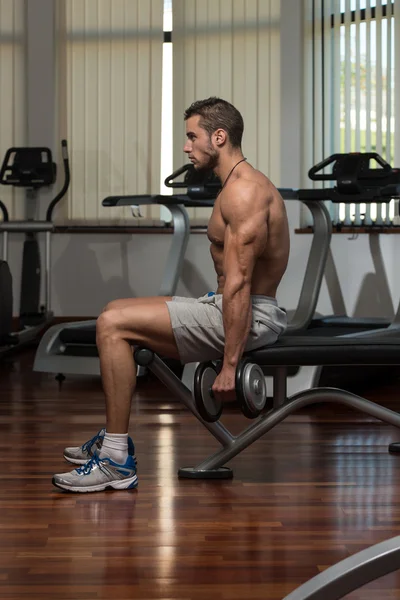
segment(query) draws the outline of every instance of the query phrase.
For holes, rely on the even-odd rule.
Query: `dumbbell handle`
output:
[[[261,381],[257,379],[254,381],[254,385],[255,391],[257,394],[260,393]],[[212,387],[209,388],[209,393],[212,398],[216,398],[215,397]]]
[[[254,390],[257,395],[261,393],[261,381],[259,379],[255,379],[254,382]]]
[[[254,390],[256,394],[259,394],[261,391],[261,382],[259,379],[255,379],[257,380],[254,380]],[[209,393],[211,398],[215,399],[215,395],[213,391],[212,387],[209,388]]]

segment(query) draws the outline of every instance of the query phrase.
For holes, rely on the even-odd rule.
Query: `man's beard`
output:
[[[196,167],[196,171],[200,172],[204,172],[206,173],[213,170],[217,166],[218,162],[219,155],[218,151],[214,149],[212,145],[210,144],[204,154],[204,161],[201,166]]]

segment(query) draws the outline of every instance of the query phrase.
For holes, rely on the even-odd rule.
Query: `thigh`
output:
[[[203,297],[198,300],[186,302],[167,302],[176,342],[179,352],[180,359],[182,363],[196,362],[216,359],[222,357],[224,350],[225,338],[222,311],[218,308],[213,300],[207,301]]]
[[[151,297],[145,297],[118,299],[112,301],[108,303],[104,309],[105,311],[110,310],[117,310],[127,308],[134,308],[144,304],[145,305],[156,305],[160,303],[160,300],[164,302],[170,301],[172,297],[166,296],[155,296]]]
[[[111,321],[113,326],[123,338],[135,344],[148,348],[165,357],[179,359],[179,355],[166,302],[170,300],[170,297],[158,297],[123,299],[114,301],[107,305],[105,312],[112,313]]]

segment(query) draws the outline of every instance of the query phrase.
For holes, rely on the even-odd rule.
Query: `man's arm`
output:
[[[222,215],[226,223],[226,229],[224,243],[223,273],[225,281],[223,292],[223,317],[225,336],[225,347],[223,365],[223,369],[235,369],[244,351],[251,325],[252,313],[250,296],[253,272],[257,259],[264,250],[267,240],[267,233],[268,204],[258,185],[248,182],[232,185],[232,194],[221,207]]]

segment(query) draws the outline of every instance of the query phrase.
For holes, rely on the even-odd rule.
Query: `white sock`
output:
[[[128,457],[128,433],[124,434],[111,434],[106,431],[104,436],[103,443],[99,455],[100,458],[111,458],[115,463],[124,465]]]

